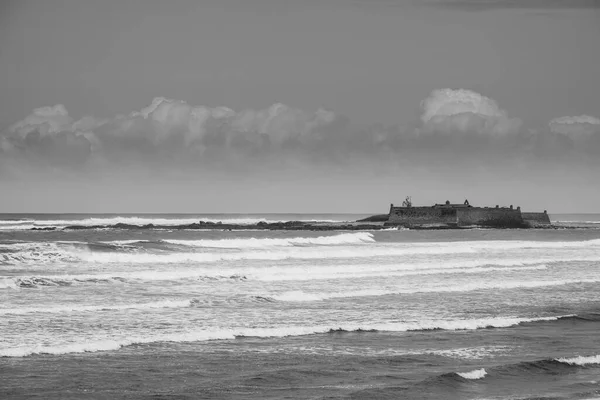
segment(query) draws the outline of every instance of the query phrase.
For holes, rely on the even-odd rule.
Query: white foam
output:
[[[276,300],[290,302],[318,301],[323,300],[323,297],[318,294],[313,294],[307,293],[300,291],[290,291],[271,297]]]
[[[559,358],[555,359],[556,361],[567,364],[572,365],[578,365],[582,366],[592,364],[600,364],[600,355],[596,355],[594,356],[580,356],[569,358]]]
[[[62,313],[79,312],[102,311],[127,310],[143,310],[169,308],[181,308],[190,307],[191,301],[189,300],[163,300],[153,302],[132,304],[112,305],[66,305],[50,307],[35,307],[13,308],[0,308],[0,315],[17,315],[35,313],[41,313],[45,314],[52,313]]]
[[[62,284],[101,283],[115,283],[122,284],[124,280],[153,281],[200,280],[245,280],[275,282],[280,281],[299,281],[339,279],[354,279],[383,276],[390,277],[414,276],[444,274],[474,274],[492,272],[516,272],[547,269],[546,265],[503,267],[479,267],[463,268],[451,265],[447,268],[429,268],[426,264],[422,265],[423,270],[410,269],[399,272],[394,269],[402,269],[402,265],[395,264],[371,266],[367,264],[359,265],[319,265],[307,267],[267,267],[203,268],[183,268],[164,270],[150,270],[116,271],[111,273],[20,276],[5,278],[0,278],[0,289],[18,289],[23,286],[33,287],[42,286],[58,286]],[[302,292],[293,292],[293,294],[283,294],[275,297],[283,301],[315,301],[323,299],[319,294],[312,295]]]
[[[486,370],[484,368],[482,368],[480,369],[462,373],[458,372],[456,374],[466,379],[475,380],[484,378],[487,374]]]
[[[452,330],[467,329],[474,329],[491,326],[500,327],[511,326],[523,322],[545,320],[554,320],[562,317],[541,317],[537,318],[492,318],[480,320],[434,321],[426,323],[379,323],[362,325],[345,323],[339,324],[308,326],[291,326],[255,328],[237,328],[210,330],[203,330],[175,333],[169,333],[139,337],[130,336],[99,340],[90,339],[77,342],[43,346],[39,345],[23,346],[8,348],[0,348],[0,357],[22,357],[34,354],[60,354],[116,350],[122,347],[134,344],[145,344],[161,342],[195,342],[213,340],[230,340],[239,337],[276,337],[299,336],[326,333],[333,329],[341,329],[347,331],[366,330],[393,331],[405,331],[418,329],[445,329],[450,326]]]
[[[460,286],[452,286],[440,285],[432,287],[424,287],[389,289],[368,289],[352,291],[346,291],[322,293],[314,293],[294,292],[293,300],[289,300],[288,292],[266,295],[277,300],[286,301],[312,301],[342,298],[363,297],[370,297],[403,294],[426,293],[463,292],[482,290],[498,289],[535,288],[553,286],[561,286],[570,284],[593,283],[599,283],[600,279],[564,279],[566,280],[542,281],[496,282],[474,282],[461,284]]]
[[[231,340],[239,336],[258,337],[280,337],[328,332],[328,328],[294,327],[282,327],[278,328],[249,328],[194,331],[190,332],[162,334],[143,337],[125,337],[103,340],[88,340],[84,342],[79,342],[49,346],[23,346],[12,348],[0,349],[0,357],[22,357],[34,354],[62,354],[116,350],[122,347],[137,344],[145,344],[161,342],[177,342],[181,343],[214,340]]]
[[[366,265],[331,266],[312,266],[309,268],[300,268],[296,267],[282,268],[271,267],[264,271],[250,270],[246,272],[239,271],[235,274],[244,274],[249,280],[274,281],[300,281],[338,279],[353,279],[382,276],[393,277],[413,276],[447,274],[475,274],[491,272],[516,272],[547,269],[546,265],[521,266],[505,267],[468,267],[437,265],[439,268],[433,268],[424,264],[423,269],[419,270],[416,268],[402,268],[406,266],[395,264],[390,265],[378,265],[374,266]]]
[[[76,253],[70,252],[59,247],[58,243],[48,242],[37,242],[33,243],[25,242],[15,242],[17,243],[5,244],[0,245],[0,250],[4,250],[0,254],[0,263],[36,263],[59,262],[71,262],[80,261]]]
[[[477,347],[473,347],[455,348],[443,350],[433,350],[426,353],[428,354],[441,355],[441,356],[460,359],[480,360],[500,353],[505,353],[511,350],[512,348],[508,346],[481,346]]]
[[[125,248],[120,251],[95,251],[73,244],[87,244],[83,242],[17,242],[9,244],[0,244],[0,263],[69,263],[81,261],[96,263],[142,263],[159,264],[206,263],[222,261],[251,260],[322,259],[390,257],[404,262],[400,257],[409,256],[479,254],[477,258],[465,262],[465,267],[469,267],[474,262],[481,266],[483,261],[493,265],[505,265],[518,263],[516,259],[506,260],[507,250],[511,250],[513,246],[524,248],[524,253],[518,259],[525,260],[522,264],[527,264],[526,258],[534,259],[538,264],[563,261],[600,261],[596,245],[599,241],[574,242],[522,242],[498,241],[485,242],[405,243],[376,243],[373,234],[368,232],[356,232],[310,238],[303,237],[282,239],[263,238],[181,241],[172,240],[172,242],[185,244],[190,250],[175,252],[152,252],[137,248]],[[530,251],[545,246],[554,246],[559,245],[555,252],[549,250],[541,251]],[[137,241],[124,240],[112,242],[113,244],[128,245]],[[567,243],[576,251],[562,251]],[[443,269],[448,263],[440,263]]]
[[[241,248],[239,249],[252,248],[288,247],[295,246],[318,245],[331,245],[352,244],[373,243],[375,240],[372,233],[366,232],[356,232],[354,233],[346,233],[330,236],[308,237],[280,238],[249,238],[210,240],[163,240],[164,242],[191,247],[233,248]]]
[[[0,289],[18,289],[18,287],[15,282],[14,279],[10,278],[0,278]]]
[[[454,245],[456,246],[470,248],[477,251],[494,250],[528,249],[547,249],[552,248],[556,249],[569,248],[595,247],[600,246],[600,239],[590,239],[592,240],[572,241],[533,241],[511,240],[477,241],[455,242],[456,243],[442,242],[438,243],[438,245]]]

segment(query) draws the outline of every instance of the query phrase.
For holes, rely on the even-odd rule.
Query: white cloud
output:
[[[69,116],[65,107],[61,103],[51,107],[45,107],[34,109],[32,113],[24,119],[12,125],[8,130],[10,134],[23,138],[29,133],[33,131],[37,131],[43,136],[63,131],[70,131],[74,120]]]
[[[518,119],[510,119],[504,110],[500,109],[494,100],[472,91],[463,89],[440,89],[432,91],[429,97],[422,101],[421,105],[422,111],[421,119],[423,123],[423,133],[432,132],[446,134],[475,133],[482,135],[495,136],[501,136],[518,133],[522,122]]]
[[[553,119],[549,122],[549,126],[552,132],[563,134],[567,136],[576,142],[582,140],[588,139],[595,135],[600,135],[600,119],[586,115],[582,115],[580,116],[567,116]]]
[[[491,155],[499,162],[508,163],[511,157],[553,157],[565,154],[597,154],[600,149],[600,119],[588,116],[556,118],[550,122],[550,130],[521,130],[521,120],[510,118],[494,100],[469,90],[440,89],[433,91],[421,104],[422,114],[419,124],[387,127],[378,123],[368,127],[351,125],[346,118],[324,109],[310,112],[278,103],[261,110],[246,109],[238,112],[226,107],[193,106],[184,101],[158,97],[141,110],[101,120],[91,117],[73,120],[63,105],[35,109],[30,115],[0,133],[0,153],[3,157],[35,164],[69,167],[85,164],[92,168],[115,165],[139,166],[141,171],[149,165],[167,166],[177,169],[181,165],[204,163],[227,167],[234,164],[242,167],[282,161],[310,166],[317,161],[325,164],[352,163],[351,158],[365,160],[373,166],[383,162],[384,155],[394,160],[410,158],[427,165],[426,154],[443,152],[450,157],[463,158],[478,162]]]

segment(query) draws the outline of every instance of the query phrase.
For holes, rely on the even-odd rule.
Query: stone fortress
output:
[[[479,207],[473,206],[466,200],[461,204],[453,204],[447,201],[443,204],[436,204],[432,206],[413,206],[411,198],[407,197],[401,206],[395,206],[391,204],[386,226],[423,227],[459,227],[474,226],[504,228],[526,228],[550,226],[551,224],[547,211],[541,212],[522,212],[520,207],[513,208],[513,206],[507,207]]]

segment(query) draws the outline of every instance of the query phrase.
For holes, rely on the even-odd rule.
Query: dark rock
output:
[[[375,215],[362,219],[355,221],[358,222],[385,222],[388,220],[389,216],[389,214],[378,214],[380,215]]]

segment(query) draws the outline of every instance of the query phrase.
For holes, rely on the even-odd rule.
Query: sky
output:
[[[0,212],[386,212],[389,205],[411,195],[415,204],[469,200],[474,205],[515,204],[527,209],[555,212],[600,212],[600,0],[175,0],[171,1],[135,0],[4,0],[0,2]]]

